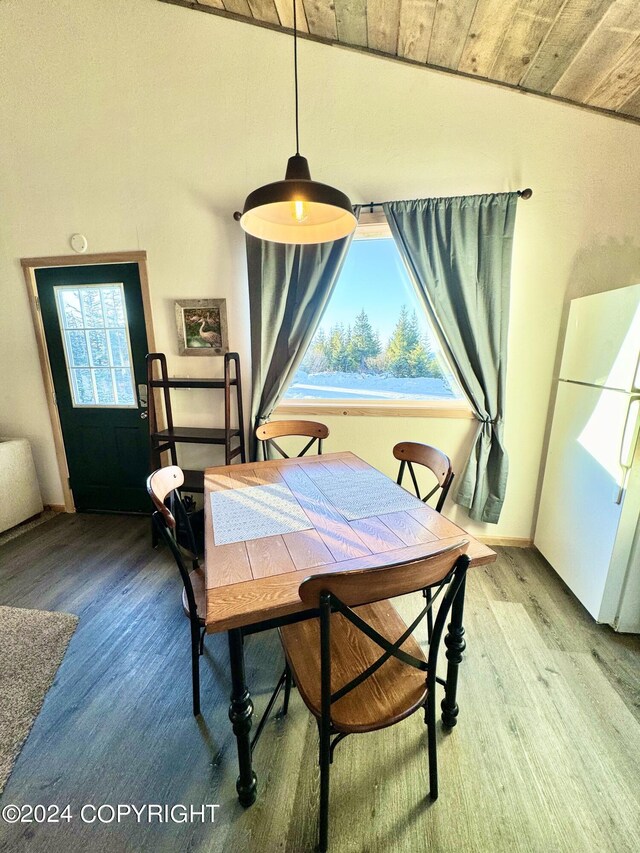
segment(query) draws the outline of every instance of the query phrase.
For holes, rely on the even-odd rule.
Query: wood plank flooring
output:
[[[199,723],[191,715],[188,625],[181,611],[179,578],[167,552],[152,551],[147,520],[116,516],[60,516],[0,547],[0,604],[78,613],[81,621],[45,705],[17,762],[0,804],[69,804],[76,817],[70,825],[0,825],[0,851],[134,853],[142,851],[242,851],[300,853],[314,849],[317,808],[316,726],[294,690],[288,718],[270,721],[254,755],[259,781],[258,802],[245,812],[235,801],[236,756],[227,713],[229,685],[225,636],[208,636],[202,669],[203,721]],[[425,731],[420,714],[384,732],[351,737],[337,747],[331,789],[331,851],[468,851],[491,853],[502,851],[637,851],[640,847],[640,638],[621,635],[594,623],[535,551],[502,548],[497,563],[470,571],[465,623],[468,647],[459,677],[460,723],[451,734],[439,736],[440,799],[429,805]],[[214,824],[137,824],[132,818],[108,825],[82,824],[77,816],[84,803],[220,804]],[[247,675],[260,713],[283,664],[276,634],[272,632],[246,640]],[[402,600],[400,608],[407,612],[414,601]]]

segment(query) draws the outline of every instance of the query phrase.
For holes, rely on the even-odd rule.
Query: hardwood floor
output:
[[[253,757],[259,780],[258,802],[245,812],[235,801],[236,755],[227,712],[229,689],[226,636],[208,636],[202,670],[203,721],[199,723],[191,715],[188,624],[181,611],[179,578],[168,554],[151,550],[147,520],[122,516],[59,516],[0,547],[0,604],[67,611],[80,615],[80,623],[55,682],[9,780],[0,804],[71,804],[72,823],[0,825],[0,851],[123,853],[145,851],[312,851],[315,843],[318,788],[315,725],[295,690],[287,719],[271,719]],[[640,638],[621,635],[594,623],[535,551],[502,548],[497,563],[470,571],[465,619],[468,647],[460,673],[460,723],[451,734],[439,734],[440,799],[431,806],[425,798],[428,787],[426,735],[420,714],[386,731],[351,737],[337,747],[331,782],[331,851],[359,851],[546,851],[636,851],[640,849]],[[220,804],[214,824],[137,823],[133,817],[105,825],[81,823],[78,812],[84,803]],[[275,632],[247,639],[247,673],[259,714],[283,665]]]

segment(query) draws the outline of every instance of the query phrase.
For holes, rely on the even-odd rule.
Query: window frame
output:
[[[459,399],[437,400],[387,400],[365,399],[341,400],[324,399],[306,400],[282,399],[275,408],[274,415],[303,415],[412,417],[452,418],[473,419],[474,413],[465,397]],[[385,214],[381,211],[362,211],[353,240],[365,240],[389,238],[392,236]]]

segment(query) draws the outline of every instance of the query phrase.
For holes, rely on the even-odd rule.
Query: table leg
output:
[[[458,674],[458,667],[462,660],[462,654],[466,646],[464,638],[465,631],[462,625],[466,579],[464,577],[453,602],[451,610],[451,620],[448,626],[448,631],[444,641],[447,649],[446,656],[448,663],[445,691],[445,695],[441,703],[443,728],[451,729],[456,725],[459,708],[456,702],[456,698]]]
[[[236,786],[240,803],[246,807],[252,805],[256,799],[257,783],[256,775],[252,768],[251,745],[249,735],[252,724],[253,704],[245,680],[244,653],[244,641],[241,629],[231,629],[228,633],[232,687],[229,715],[237,742],[239,775]]]

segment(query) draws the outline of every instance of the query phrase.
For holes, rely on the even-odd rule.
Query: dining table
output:
[[[257,780],[253,767],[251,736],[253,704],[245,673],[244,637],[318,615],[300,600],[298,589],[304,578],[336,570],[355,570],[420,558],[465,539],[471,568],[495,561],[495,552],[350,451],[313,456],[277,459],[209,468],[204,472],[206,633],[227,632],[231,682],[229,716],[237,743],[239,774],[236,786],[240,803],[247,807],[256,800]],[[445,638],[447,669],[442,704],[442,725],[449,730],[456,725],[459,710],[456,700],[459,666],[465,646],[463,621],[464,585],[454,600]]]

